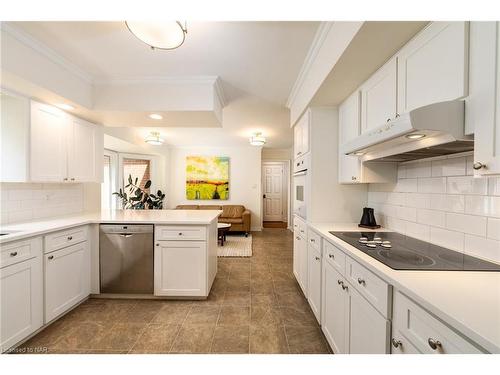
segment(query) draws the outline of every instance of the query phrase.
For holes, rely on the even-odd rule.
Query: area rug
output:
[[[252,236],[250,233],[247,238],[243,235],[227,235],[223,246],[218,245],[218,257],[252,257]]]

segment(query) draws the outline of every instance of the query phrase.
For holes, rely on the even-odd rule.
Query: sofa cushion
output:
[[[222,218],[241,218],[245,209],[245,207],[241,205],[225,205],[223,206],[222,207],[223,212],[221,215]]]
[[[241,224],[243,223],[243,219],[241,218],[219,218],[218,222],[222,223],[237,224]]]
[[[175,208],[177,209],[188,210],[195,210],[199,208],[199,206],[197,205],[179,205]]]
[[[200,205],[199,208],[201,210],[221,210],[221,206],[219,205]]]

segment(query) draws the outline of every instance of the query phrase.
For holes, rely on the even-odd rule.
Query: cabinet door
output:
[[[309,109],[303,116],[301,120],[301,148],[302,154],[306,154],[310,149],[310,119],[311,113],[310,115]]]
[[[299,284],[301,287],[305,296],[308,297],[308,268],[307,241],[302,236],[298,243],[299,245]]]
[[[500,59],[497,59],[497,54],[500,49],[499,26],[498,22],[472,22],[471,27],[471,41],[470,94],[466,103],[466,128],[474,133],[475,144],[474,151],[474,161],[479,169],[475,171],[476,175],[500,174],[500,100]]]
[[[96,159],[102,160],[102,150],[98,154],[99,137],[99,131],[98,126],[84,120],[72,116],[71,120],[70,133],[68,139],[68,176],[70,181],[85,182],[91,182],[98,181],[97,164]]]
[[[363,132],[375,127],[381,126],[388,121],[395,118],[397,111],[397,59],[393,58],[388,62],[368,79],[361,87],[361,128]]]
[[[297,281],[299,282],[300,278],[299,273],[299,265],[300,259],[299,261],[299,256],[300,248],[299,250],[300,245],[300,241],[305,241],[299,236],[298,232],[298,228],[294,233],[293,254],[293,272]]]
[[[42,326],[43,322],[43,281],[41,256],[0,269],[0,286],[1,290],[0,299],[1,318],[0,333],[0,353],[5,351],[34,332]]]
[[[321,253],[312,246],[310,244],[308,247],[308,281],[307,285],[308,289],[308,298],[309,304],[319,323],[321,320],[321,275],[322,271],[321,264],[322,260],[321,257]]]
[[[327,262],[323,262],[322,267],[323,271],[322,276],[322,308],[321,323],[322,329],[334,353],[339,354],[344,354],[348,353],[348,347],[347,343],[348,333],[348,318],[349,302],[348,293],[342,287],[342,283],[346,283],[340,274]]]
[[[302,129],[300,121],[294,126],[294,158],[300,157],[302,154]]]
[[[360,132],[360,92],[356,91],[339,106],[339,149],[340,151],[342,145],[358,136]],[[339,182],[342,183],[355,183],[360,181],[360,173],[361,163],[358,158],[359,157],[346,155],[339,151]]]
[[[393,328],[393,331],[391,341],[391,354],[419,354],[421,353],[415,346],[411,344],[411,342],[404,337],[401,332]]]
[[[413,109],[433,103],[457,99],[465,97],[468,92],[468,22],[433,22],[407,44],[397,55],[398,61],[398,113],[405,113]]]
[[[46,323],[52,320],[65,312],[90,295],[90,260],[88,242],[85,241],[44,255],[45,261],[45,317]]]
[[[206,247],[206,242],[202,241],[156,241],[154,257],[154,292],[156,296],[208,296],[207,290]]]
[[[66,146],[68,129],[67,116],[64,112],[56,108],[43,104],[32,101],[31,106],[30,147],[30,180],[37,182],[61,182],[67,180],[67,153]]]
[[[353,288],[349,286],[350,296],[349,343],[349,354],[383,354],[390,353],[389,349],[390,329],[390,322],[386,319],[363,297]]]

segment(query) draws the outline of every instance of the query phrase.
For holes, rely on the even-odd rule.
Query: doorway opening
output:
[[[263,203],[263,228],[287,228],[289,221],[289,185],[290,176],[289,172],[290,166],[290,161],[262,161],[262,181]]]

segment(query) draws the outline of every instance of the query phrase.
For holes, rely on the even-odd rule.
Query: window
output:
[[[117,153],[107,150],[105,150],[103,155],[104,169],[103,173],[104,181],[101,185],[101,209],[105,210],[116,209],[117,207],[117,201],[116,197],[111,194],[117,190],[117,177],[118,161],[118,157]]]
[[[151,179],[151,161],[147,159],[141,159],[123,158],[122,167],[123,165],[123,186],[127,185],[128,181],[128,176],[131,175],[133,182],[137,177],[138,181],[137,185],[142,189],[148,192],[151,190],[149,189],[144,189],[146,182]]]

